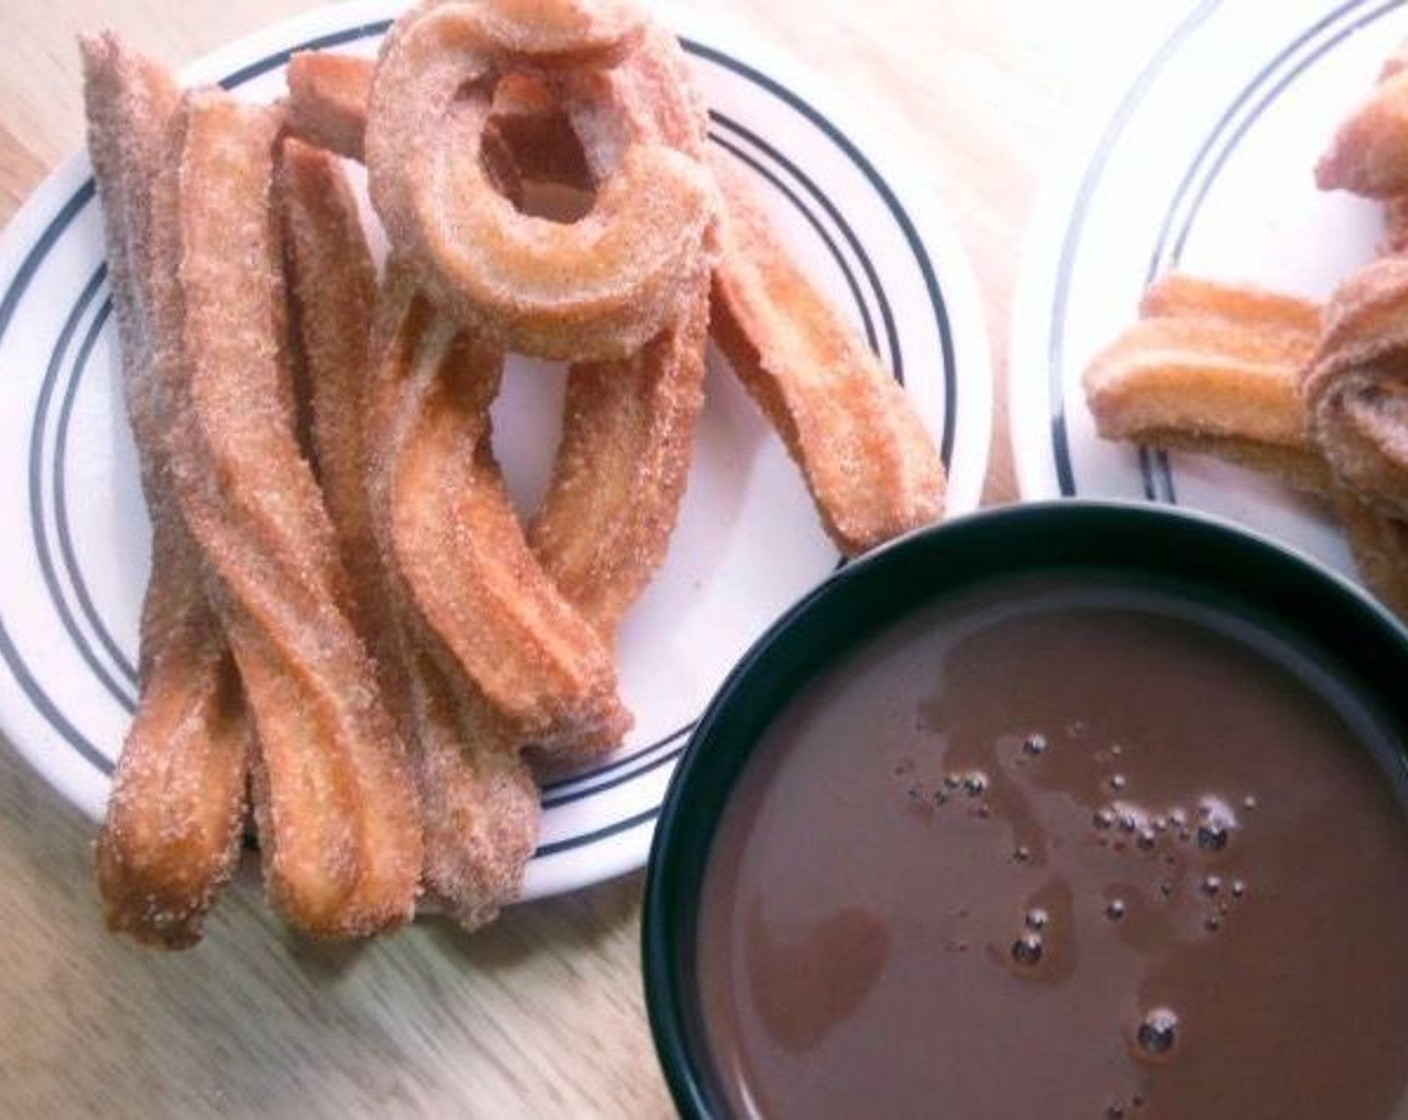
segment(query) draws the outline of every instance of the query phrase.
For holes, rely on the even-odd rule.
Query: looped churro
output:
[[[591,211],[570,226],[521,213],[492,183],[480,155],[498,78],[526,59],[538,65],[566,55],[582,68],[599,60],[567,49],[562,38],[552,37],[557,55],[544,60],[504,31],[496,4],[455,3],[425,5],[400,19],[384,45],[373,79],[364,144],[372,198],[397,252],[414,265],[424,289],[488,344],[542,357],[585,360],[621,357],[634,352],[668,323],[682,284],[699,270],[701,245],[714,215],[709,177],[699,161],[653,138],[649,122],[637,118],[631,57],[602,82],[572,82],[578,115],[597,116],[609,97],[615,126],[582,138],[601,177]],[[598,35],[584,33],[582,47],[600,43]]]

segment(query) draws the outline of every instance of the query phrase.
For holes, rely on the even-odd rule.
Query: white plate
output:
[[[1099,131],[1068,178],[1053,190],[1029,237],[1013,323],[1010,427],[1022,496],[1105,496],[1167,502],[1213,512],[1268,533],[1352,576],[1354,568],[1335,523],[1319,505],[1255,474],[1194,455],[1166,455],[1099,440],[1080,387],[1081,372],[1089,357],[1135,318],[1139,295],[1152,277],[1173,268],[1323,299],[1354,266],[1372,256],[1382,228],[1378,206],[1347,195],[1317,191],[1312,170],[1342,117],[1370,92],[1382,60],[1408,33],[1408,6],[1400,0],[1352,0],[1332,6],[1321,0],[1231,0],[1197,4],[1140,73],[1114,109],[1099,119]]]
[[[0,535],[9,543],[0,600],[0,723],[9,740],[63,793],[94,818],[100,815],[135,698],[136,627],[148,566],[149,530],[116,378],[118,353],[104,273],[100,219],[86,157],[74,156],[34,194],[0,242]],[[991,385],[983,319],[965,257],[895,153],[816,80],[733,30],[681,11],[666,16],[681,34],[712,113],[711,139],[749,166],[796,255],[862,329],[905,385],[938,440],[950,471],[949,507],[955,514],[977,506],[988,453]],[[619,753],[580,777],[545,788],[541,843],[527,871],[526,896],[542,896],[595,882],[642,865],[665,787],[695,719],[732,664],[778,613],[837,567],[838,556],[819,528],[807,495],[785,452],[714,357],[688,494],[666,565],[626,622],[620,648],[623,688],[637,726]],[[278,25],[204,58],[182,75],[189,81],[217,80],[253,99],[277,96],[289,51],[324,47],[372,54],[396,3],[339,4]],[[518,501],[529,504],[545,483],[560,414],[561,377],[525,366],[514,370],[497,408],[499,450]]]

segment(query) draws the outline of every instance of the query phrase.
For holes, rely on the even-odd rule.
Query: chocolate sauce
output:
[[[710,856],[701,906],[698,970],[705,1034],[733,1109],[741,1115],[996,1118],[1380,1118],[1402,1115],[1408,1076],[1408,830],[1401,793],[1377,763],[1398,748],[1350,686],[1290,641],[1152,588],[1130,591],[1089,575],[1008,580],[931,606],[835,663],[787,706],[764,736],[733,794]]]

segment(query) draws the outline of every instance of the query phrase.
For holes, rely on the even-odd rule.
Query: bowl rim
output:
[[[711,1117],[724,1111],[703,1044],[691,1041],[699,1029],[696,1006],[691,1003],[681,965],[693,959],[693,920],[702,876],[722,808],[759,739],[757,734],[730,751],[709,749],[725,728],[727,713],[751,690],[756,694],[769,671],[811,619],[840,611],[868,587],[909,570],[906,565],[1016,534],[1032,535],[1019,557],[1006,556],[988,573],[939,573],[920,590],[902,595],[899,611],[854,624],[854,633],[813,658],[817,663],[801,679],[887,625],[905,611],[985,579],[1046,570],[1136,571],[1125,534],[1188,535],[1187,544],[1212,544],[1214,548],[1171,550],[1144,570],[1195,590],[1204,586],[1221,604],[1246,606],[1254,624],[1285,620],[1285,629],[1344,662],[1361,693],[1373,697],[1408,726],[1408,698],[1394,699],[1389,672],[1362,675],[1367,656],[1345,652],[1369,645],[1389,652],[1408,680],[1408,626],[1361,587],[1314,559],[1244,525],[1205,513],[1135,501],[1067,498],[990,507],[907,534],[846,565],[783,612],[741,656],[705,709],[691,735],[663,800],[647,863],[641,923],[641,959],[647,1015],[657,1057],[675,1103],[683,1117]],[[1246,565],[1255,561],[1272,568],[1256,582],[1313,591],[1315,618],[1290,616],[1256,600],[1268,593],[1247,582]],[[708,779],[717,754],[728,771],[715,809],[691,809],[691,793]],[[764,726],[788,703],[796,688],[773,690]],[[700,870],[689,882],[680,882],[679,864],[692,857]],[[1352,644],[1334,635],[1362,634],[1364,641]],[[1397,760],[1408,773],[1408,754]]]

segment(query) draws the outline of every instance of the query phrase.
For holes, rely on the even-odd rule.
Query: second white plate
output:
[[[1079,384],[1085,363],[1135,318],[1139,297],[1150,279],[1171,268],[1323,299],[1352,268],[1373,256],[1382,229],[1378,206],[1350,196],[1316,190],[1312,168],[1345,114],[1369,93],[1382,61],[1408,33],[1408,8],[1402,0],[1351,0],[1328,11],[1322,0],[1217,0],[1196,4],[1099,125],[1079,163],[1051,192],[1029,238],[1013,320],[1009,403],[1014,452],[1022,497],[1100,496],[1183,504],[1255,527],[1353,576],[1353,562],[1332,518],[1319,505],[1253,473],[1193,455],[1167,455],[1100,440]]]

